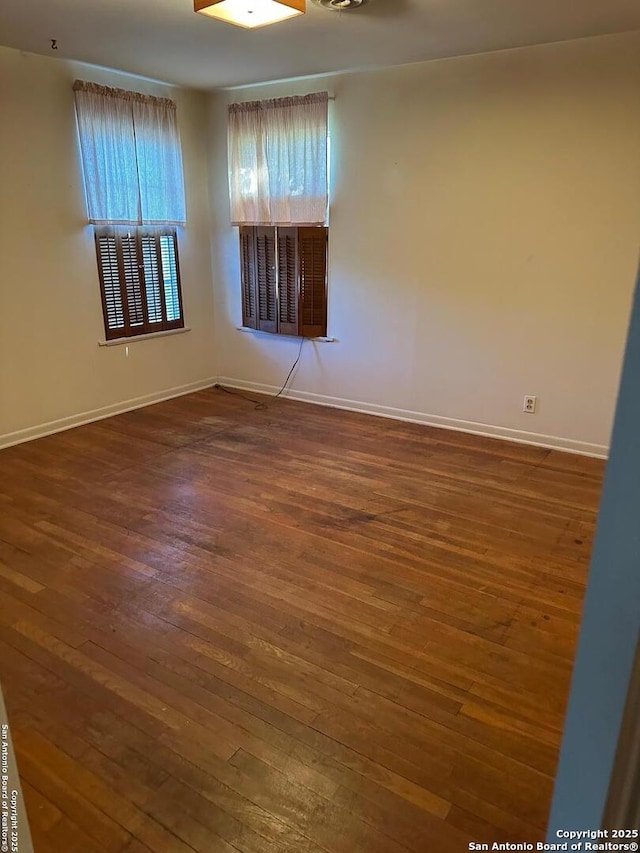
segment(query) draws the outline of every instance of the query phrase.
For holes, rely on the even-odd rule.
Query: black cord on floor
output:
[[[226,388],[221,385],[216,383],[213,388],[224,392],[230,395],[237,396],[249,402],[253,403],[255,407],[255,411],[261,411],[269,409],[267,402],[256,400],[244,394],[240,390]],[[297,357],[288,374],[282,386],[277,394],[273,395],[273,399],[279,399],[284,392],[288,384],[291,377],[300,361],[303,347],[306,338],[302,337]]]
[[[235,389],[229,389],[217,383],[212,387],[215,389],[230,395],[239,397],[249,402],[253,403],[255,407],[255,411],[259,411],[268,409],[268,404],[262,401],[258,401],[250,397]]]
[[[300,346],[297,358],[292,367],[283,385],[280,390],[275,396],[276,399],[280,397],[286,388],[289,381],[299,362],[301,358],[303,345],[304,345],[305,339],[303,336],[301,339]]]

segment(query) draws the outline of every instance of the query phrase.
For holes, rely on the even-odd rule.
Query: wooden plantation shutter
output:
[[[154,235],[144,234],[140,236],[141,252],[145,286],[144,291],[146,300],[148,321],[150,325],[161,323],[163,318],[162,313],[163,295],[161,288],[157,248]]]
[[[144,317],[142,291],[140,280],[140,260],[137,237],[134,230],[134,233],[120,235],[121,263],[121,281],[124,285],[124,300],[128,315],[129,335],[136,334],[144,324]]]
[[[267,332],[277,332],[278,323],[277,312],[277,289],[275,239],[275,229],[271,227],[256,227],[256,260],[258,329]]]
[[[255,228],[251,226],[242,226],[240,230],[241,283],[242,291],[242,303],[243,327],[257,329],[256,290],[255,232]]]
[[[301,319],[300,334],[305,337],[320,337],[327,335],[327,300],[326,293],[328,229],[324,227],[300,227],[298,231]]]
[[[277,261],[278,283],[279,313],[279,333],[297,336],[299,332],[299,289],[297,227],[279,227],[277,231]]]
[[[117,238],[115,234],[96,232],[96,242],[105,327],[107,339],[119,336],[119,332],[124,335],[124,330],[128,323],[125,319],[125,308],[120,287],[121,275],[118,263]]]
[[[157,238],[162,274],[160,281],[160,286],[164,297],[163,302],[165,310],[163,321],[168,325],[178,323],[184,326],[177,245],[177,236],[174,229],[166,233],[158,233]]]
[[[324,227],[241,226],[240,231],[241,286],[243,326],[263,331],[295,336],[318,337],[326,335],[327,313],[327,295],[326,291],[328,230]]]
[[[169,228],[146,230],[108,227],[96,229],[96,241],[106,338],[110,340],[184,327],[178,260],[176,229]]]

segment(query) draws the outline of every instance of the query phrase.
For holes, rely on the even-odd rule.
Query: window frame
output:
[[[106,341],[139,337],[156,333],[182,329],[185,327],[179,256],[178,227],[165,225],[153,226],[146,225],[136,226],[114,224],[94,226],[94,238]],[[114,289],[113,272],[106,271],[100,240],[114,238],[114,246],[119,293],[123,322],[122,326],[110,325],[110,309],[108,291]],[[162,237],[171,237],[173,246],[172,263],[175,267],[176,289],[179,317],[173,320],[168,320],[167,292],[162,255]],[[151,282],[151,287],[157,286],[161,318],[155,322],[150,319],[147,278],[145,268],[143,241],[146,237],[154,240],[157,282]],[[128,276],[123,247],[124,236],[134,240],[137,281]],[[143,323],[131,324],[130,293],[137,292]]]

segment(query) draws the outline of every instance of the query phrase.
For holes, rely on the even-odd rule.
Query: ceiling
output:
[[[0,44],[32,52],[74,59],[196,88],[211,89],[336,71],[379,67],[623,31],[640,29],[640,2],[636,0],[431,0],[372,0],[353,12],[332,12],[317,7],[309,0],[307,14],[263,29],[245,30],[195,14],[192,0],[0,0]],[[58,40],[59,50],[51,52],[51,38]]]

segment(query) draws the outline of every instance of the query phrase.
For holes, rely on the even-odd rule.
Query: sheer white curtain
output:
[[[89,220],[95,224],[116,223],[135,225],[182,224],[186,223],[186,211],[182,157],[175,102],[76,80],[74,88]]]
[[[328,198],[327,156],[328,152],[328,92],[303,96],[235,104],[230,104],[228,130],[229,176],[232,224],[313,225],[324,224],[327,218]]]

